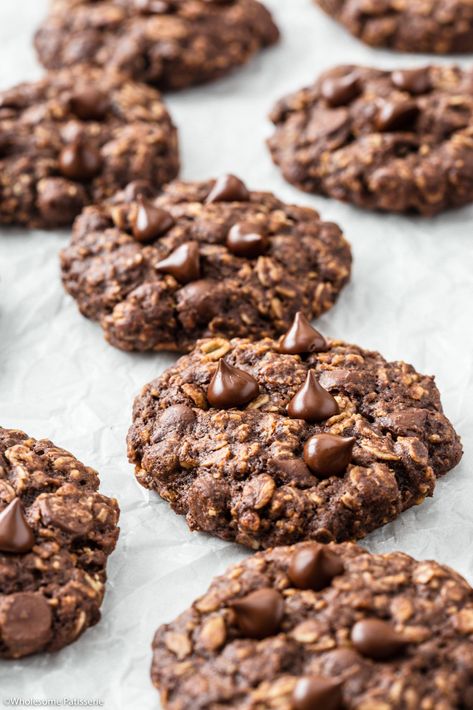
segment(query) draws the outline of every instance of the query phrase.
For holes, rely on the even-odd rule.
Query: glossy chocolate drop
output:
[[[362,87],[358,78],[353,73],[348,75],[339,77],[328,78],[323,81],[321,88],[321,93],[323,97],[331,107],[338,107],[348,104],[361,94]]]
[[[269,246],[269,238],[263,234],[259,233],[250,225],[246,225],[243,223],[236,223],[230,230],[227,237],[226,244],[229,251],[236,256],[247,258],[255,258],[265,253]]]
[[[408,70],[396,70],[391,75],[391,79],[394,86],[399,89],[414,95],[418,95],[426,93],[432,88],[429,69],[426,67],[420,69]]]
[[[233,175],[226,175],[217,180],[206,199],[206,203],[225,202],[246,202],[250,199],[250,194],[245,185],[240,179]]]
[[[314,435],[307,440],[304,447],[304,460],[311,470],[319,478],[323,479],[333,476],[338,476],[344,473],[351,460],[353,448],[356,441],[355,437],[344,437],[332,434],[324,433]]]
[[[340,413],[339,407],[333,396],[319,384],[314,371],[310,370],[307,374],[306,380],[304,384],[290,401],[287,408],[288,415],[292,418],[298,419],[302,419],[308,422],[320,422]]]
[[[18,554],[22,554],[30,551],[35,543],[35,536],[26,519],[22,504],[19,498],[15,498],[0,514],[0,551]]]
[[[199,279],[200,273],[200,259],[199,246],[197,242],[187,242],[177,248],[167,257],[156,264],[156,270],[162,273],[171,274],[180,284],[185,284]]]
[[[255,639],[262,639],[277,634],[280,628],[284,613],[284,601],[282,596],[278,591],[268,588],[264,588],[251,593],[244,597],[233,602],[231,606],[235,612],[238,626],[243,635],[248,638]]]
[[[313,327],[303,313],[297,312],[289,329],[286,333],[280,340],[276,348],[278,352],[286,354],[301,354],[327,351],[329,348],[328,344],[324,337]]]
[[[86,143],[83,139],[80,138],[72,143],[64,147],[59,156],[59,169],[63,176],[73,180],[89,180],[95,177],[101,171],[102,165],[102,158],[100,152],[94,147]]]
[[[171,228],[174,224],[174,219],[168,212],[160,208],[145,200],[142,194],[139,194],[136,199],[137,205],[137,209],[132,222],[132,231],[134,238],[142,243],[146,243],[154,240],[161,236]],[[130,183],[127,189],[131,187]]]
[[[344,566],[340,557],[335,553],[321,544],[315,543],[311,543],[303,546],[294,553],[288,571],[288,575],[291,582],[299,589],[310,589],[314,591],[320,591],[329,586],[335,577],[344,573]]]
[[[364,656],[376,660],[388,660],[400,654],[404,649],[407,644],[406,640],[398,633],[390,623],[379,619],[365,619],[358,622],[352,627],[351,634],[351,640],[356,649]]]
[[[259,395],[259,387],[258,383],[249,373],[229,365],[225,360],[221,359],[218,364],[217,369],[209,385],[207,394],[208,400],[210,405],[217,408],[228,408],[241,406],[247,404]]]
[[[307,676],[301,678],[297,683],[294,689],[292,699],[292,710],[341,710],[343,706],[342,682],[336,680],[315,676]]]
[[[70,110],[79,118],[86,121],[91,120],[100,121],[105,117],[109,108],[109,101],[105,94],[97,89],[93,88],[86,88],[74,92],[69,101]]]
[[[396,131],[413,130],[417,118],[419,114],[419,109],[415,101],[409,100],[393,102],[385,101],[379,107],[376,119],[376,124],[378,129],[383,132]]]

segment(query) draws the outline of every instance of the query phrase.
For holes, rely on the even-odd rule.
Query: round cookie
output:
[[[369,45],[377,47],[386,47],[404,52],[418,52],[443,54],[454,53],[464,53],[473,51],[473,6],[470,0],[423,0],[419,2],[411,2],[395,0],[316,0],[319,6],[332,17],[346,27],[349,32]]]
[[[178,174],[179,162],[176,130],[158,92],[144,84],[137,84],[120,74],[79,66],[58,72],[52,72],[38,82],[21,84],[0,94],[0,223],[26,225],[32,227],[50,228],[70,224],[86,204],[108,197],[138,177],[147,179],[157,189]]]
[[[114,549],[118,536],[119,507],[116,501],[98,493],[99,480],[96,472],[78,461],[69,453],[46,440],[37,441],[20,431],[0,428],[0,658],[17,658],[43,651],[56,651],[77,639],[86,629],[99,621],[101,605],[105,590],[107,558]]]
[[[215,335],[260,337],[278,335],[285,330],[298,309],[303,309],[312,316],[318,316],[332,306],[350,274],[352,252],[336,224],[322,222],[315,210],[284,204],[270,193],[250,192],[236,176],[226,176],[216,181],[169,184],[158,198],[153,199],[142,182],[133,184],[109,202],[86,209],[74,226],[72,241],[61,256],[63,282],[67,291],[76,299],[82,314],[100,323],[109,343],[125,350],[189,350],[198,338]]]
[[[197,710],[225,708],[279,710],[402,710],[413,709],[466,710],[473,706],[473,590],[459,574],[433,561],[418,561],[400,551],[376,556],[353,544],[321,546],[316,543],[302,543],[296,546],[275,548],[254,555],[228,569],[226,573],[214,579],[208,591],[174,621],[158,629],[153,642],[152,680],[161,693],[162,706],[170,710]]]
[[[285,178],[303,190],[326,195],[366,208],[395,212],[412,212],[430,216],[450,208],[473,202],[473,71],[452,67],[428,67],[412,70],[385,71],[349,65],[334,68],[321,75],[314,84],[283,99],[274,108],[271,118],[277,129],[269,141],[273,161],[280,167]]]
[[[439,394],[432,377],[422,376],[405,362],[387,362],[381,355],[338,340],[325,341],[300,313],[283,341],[214,338],[200,341],[194,350],[145,387],[135,401],[132,426],[128,435],[128,453],[140,484],[158,492],[178,514],[185,515],[188,526],[255,549],[310,539],[322,542],[357,539],[397,517],[403,510],[420,503],[434,491],[435,480],[457,464],[462,454],[460,440],[442,411]]]
[[[167,89],[178,89],[216,79],[226,74],[234,68],[245,63],[264,47],[274,44],[279,39],[279,32],[266,8],[255,0],[118,0],[112,3],[101,0],[54,0],[50,14],[36,34],[35,43],[40,61],[49,69],[55,69],[81,62],[110,67],[127,73],[136,79]]]

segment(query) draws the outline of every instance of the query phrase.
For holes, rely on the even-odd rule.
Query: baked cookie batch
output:
[[[173,622],[158,629],[153,642],[152,679],[169,710],[468,710],[473,708],[473,590],[457,573],[434,562],[419,562],[400,552],[374,556],[353,543],[432,495],[437,480],[457,465],[463,455],[460,439],[443,411],[434,378],[343,340],[325,338],[309,322],[332,307],[351,274],[351,249],[340,228],[309,208],[287,204],[231,174],[195,182],[180,182],[177,130],[159,91],[184,88],[220,78],[278,40],[279,31],[266,8],[255,0],[52,0],[49,15],[34,37],[39,58],[48,71],[43,78],[0,93],[0,222],[34,228],[72,227],[72,237],[60,254],[62,282],[84,316],[98,322],[109,344],[127,351],[176,351],[184,355],[136,397],[127,445],[138,483],[163,497],[190,527],[258,551],[213,581],[208,591]],[[313,84],[279,101],[270,115],[275,128],[267,146],[285,178],[299,188],[371,209],[428,216],[473,202],[473,72],[450,65],[386,71],[347,64],[326,71]],[[98,621],[105,588],[107,560],[118,540],[119,502],[98,493],[98,474],[46,439],[38,441],[17,430],[0,428],[0,656],[7,659],[61,649]],[[318,5],[366,43],[404,51],[473,52],[473,8],[468,0],[318,0]]]

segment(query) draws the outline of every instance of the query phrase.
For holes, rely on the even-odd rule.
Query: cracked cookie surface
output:
[[[411,70],[386,71],[351,65],[334,68],[322,74],[313,85],[281,99],[270,116],[277,129],[269,141],[272,157],[287,180],[303,190],[326,195],[366,208],[402,213],[411,212],[431,216],[449,208],[465,205],[473,201],[473,72],[455,67],[427,67]]]
[[[82,62],[113,68],[127,73],[137,79],[165,89],[179,89],[219,78],[234,68],[245,63],[263,48],[273,44],[278,40],[279,32],[266,8],[254,0],[118,0],[114,2],[91,0],[53,0],[50,14],[36,34],[35,43],[40,60],[50,70]]]
[[[422,0],[418,2],[410,2],[406,0],[316,0],[319,6],[332,17],[346,27],[350,33],[358,37],[367,44],[377,47],[385,47],[405,52],[418,52],[443,54],[472,52],[473,48],[473,6],[470,0]]]
[[[175,620],[157,630],[153,644],[152,680],[160,692],[163,705],[170,710],[219,710],[224,707],[242,710],[299,710],[319,707],[337,710],[399,710],[429,708],[436,710],[468,710],[473,702],[473,590],[458,573],[433,561],[417,561],[402,552],[374,555],[353,544],[329,545],[321,552],[313,544],[301,543],[295,546],[276,548],[260,552],[235,565],[213,581],[207,592]],[[258,622],[255,595],[264,591],[267,599],[279,599],[280,609],[272,608],[274,627],[261,638],[253,639],[241,624],[242,600],[246,600],[246,621]],[[338,560],[337,576],[326,578],[322,589],[315,590],[294,576],[294,564],[308,558],[316,568],[324,557]],[[370,629],[381,629],[381,638],[371,637]],[[393,644],[395,637],[399,641],[397,650]]]
[[[76,640],[87,628],[98,622],[105,589],[107,559],[115,547],[119,531],[117,526],[119,511],[117,501],[98,493],[99,479],[95,470],[83,465],[69,453],[47,440],[36,440],[17,430],[0,429],[0,658],[16,658],[43,651],[56,651]]]
[[[297,310],[301,309],[316,317],[332,306],[351,273],[351,249],[336,224],[323,222],[314,210],[285,204],[269,193],[247,191],[242,182],[232,175],[216,181],[185,183],[177,181],[168,185],[158,198],[137,202],[137,193],[146,189],[146,185],[132,185],[109,202],[86,209],[75,224],[71,243],[62,253],[62,276],[66,290],[76,299],[82,314],[100,323],[109,343],[125,350],[189,350],[198,338],[219,334],[227,336],[274,336],[284,331]],[[182,257],[185,261],[167,267],[162,263],[172,255],[174,261]],[[139,229],[143,220],[149,229]]]
[[[275,340],[217,339],[199,341],[195,349],[145,387],[134,402],[133,423],[128,435],[128,453],[140,484],[158,492],[191,527],[255,549],[310,539],[323,542],[361,538],[432,494],[436,479],[454,467],[461,458],[461,444],[450,422],[443,414],[438,391],[432,377],[421,375],[405,362],[387,362],[381,355],[338,340],[327,340],[327,351],[303,355],[282,354]],[[320,447],[306,449],[306,443],[322,433],[336,435],[335,443],[350,444],[352,451],[348,462],[334,475],[314,473],[314,460],[324,458]],[[319,404],[321,391],[339,410],[323,414],[330,417],[315,424],[289,414],[288,405],[301,390],[306,392],[303,404]],[[250,394],[252,400],[238,407],[210,404],[223,380],[228,394],[238,379],[238,370],[258,384]],[[319,383],[319,391],[305,390],[309,372]],[[227,365],[224,373],[217,367],[223,359]],[[298,416],[306,416],[302,406]]]
[[[70,225],[86,204],[108,197],[138,177],[148,179],[157,189],[178,174],[179,162],[176,130],[158,92],[145,84],[138,84],[117,73],[79,66],[50,74],[37,82],[25,83],[0,93],[0,223],[49,228]]]

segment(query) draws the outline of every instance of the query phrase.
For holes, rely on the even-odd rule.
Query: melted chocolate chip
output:
[[[286,354],[301,354],[327,351],[329,347],[325,339],[310,323],[303,313],[297,312],[289,329],[286,333],[280,340],[276,348],[278,352]]]
[[[97,89],[93,88],[87,88],[74,92],[69,101],[70,110],[80,119],[86,121],[90,120],[97,121],[104,119],[109,108],[109,101],[106,95]]]
[[[23,554],[30,551],[35,543],[35,536],[33,531],[27,522],[22,503],[19,498],[15,498],[9,504],[0,514],[0,551],[5,552],[19,554]]]
[[[206,204],[218,202],[247,202],[250,198],[250,194],[245,185],[241,180],[233,175],[227,175],[218,179],[215,183],[212,189],[206,199]]]
[[[344,473],[351,460],[353,448],[356,441],[355,437],[342,437],[334,434],[322,433],[310,437],[305,444],[304,449],[304,459],[311,470],[320,478],[327,478],[331,476],[338,476]]]
[[[414,100],[396,101],[397,102],[384,101],[379,107],[376,119],[377,128],[381,131],[396,131],[413,129],[416,120],[419,114],[419,109]]]
[[[329,586],[335,577],[344,573],[344,566],[342,561],[339,556],[332,551],[317,543],[312,543],[302,547],[293,555],[288,572],[289,579],[298,589],[310,589],[316,591],[320,591]]]
[[[253,639],[262,639],[276,634],[279,630],[284,613],[284,599],[278,591],[268,588],[264,588],[251,593],[244,597],[233,602],[231,605],[236,615],[236,619],[239,629],[245,637]]]
[[[308,676],[300,679],[297,683],[294,689],[292,699],[292,706],[293,710],[341,710],[343,706],[342,682],[336,680],[315,676]]]
[[[353,73],[345,76],[324,79],[321,88],[321,93],[323,97],[331,107],[338,107],[348,104],[361,94],[362,88],[359,80]]]
[[[396,88],[414,95],[424,94],[431,90],[432,86],[429,69],[427,68],[419,68],[421,69],[407,70],[398,70],[393,72],[391,76],[391,81]]]
[[[356,623],[351,630],[351,640],[356,649],[364,656],[376,660],[388,660],[400,654],[404,649],[407,644],[406,640],[398,633],[390,623],[379,619],[365,619]]]
[[[228,408],[241,406],[247,404],[255,398],[259,393],[259,387],[258,383],[249,373],[229,365],[225,360],[221,359],[218,364],[217,369],[209,385],[207,395],[208,400],[211,406],[221,408]]]
[[[269,240],[267,236],[256,231],[251,225],[243,223],[238,223],[233,225],[228,234],[226,242],[228,250],[233,254],[240,257],[251,258],[255,258],[265,253],[269,246]]]
[[[290,401],[287,408],[288,415],[292,418],[298,419],[302,419],[308,422],[320,422],[340,413],[339,407],[333,396],[319,384],[314,371],[310,370],[307,374],[306,380],[304,384]]]
[[[134,238],[142,243],[152,241],[163,235],[166,232],[174,225],[174,218],[166,211],[157,207],[150,202],[146,201],[140,193],[136,199],[138,206],[132,222],[132,231]],[[127,189],[131,187],[130,184]]]
[[[72,143],[64,147],[59,156],[59,169],[63,176],[73,180],[88,180],[94,178],[101,171],[102,165],[102,158],[100,153],[94,146],[87,144],[83,139],[79,138]]]
[[[4,616],[2,620],[2,641],[8,648],[13,657],[18,657],[36,652],[42,649],[50,639],[53,618],[50,606],[40,593],[28,592],[14,593],[7,602],[8,606],[3,612]]]
[[[171,274],[179,283],[184,284],[197,280],[200,275],[200,259],[199,246],[197,242],[186,242],[177,248],[167,257],[156,264],[156,270],[162,273]]]

